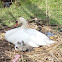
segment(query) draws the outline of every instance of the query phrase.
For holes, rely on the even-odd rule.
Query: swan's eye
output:
[[[17,47],[16,47],[17,49],[19,48]]]
[[[19,24],[22,26],[22,23]]]

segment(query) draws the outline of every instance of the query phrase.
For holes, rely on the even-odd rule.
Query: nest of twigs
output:
[[[14,46],[15,45],[11,44],[4,39],[4,32],[5,30],[9,30],[9,28],[5,29],[5,28],[1,30],[0,31],[0,62],[11,62],[15,55],[18,54],[20,55],[20,57],[18,61],[16,62],[62,62],[62,37],[61,33],[56,31],[57,30],[53,30],[51,26],[45,26],[40,24],[40,25],[35,24],[39,22],[34,23],[36,22],[32,22],[30,23],[29,24],[30,28],[33,28],[43,32],[43,33],[50,32],[54,33],[54,39],[53,40],[57,43],[53,44],[49,45],[51,46],[44,46],[37,48],[32,48],[34,49],[30,52],[19,52],[21,51],[15,52]],[[22,59],[23,56],[23,61]]]

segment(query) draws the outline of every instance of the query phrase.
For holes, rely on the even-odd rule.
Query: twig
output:
[[[22,62],[24,62],[23,59],[23,54],[22,56],[21,54]]]
[[[57,57],[53,54],[53,51],[51,51],[52,55],[52,57],[55,57],[52,59],[52,62],[55,62],[53,60],[54,58],[58,60],[56,61],[59,61],[60,62]]]
[[[21,54],[22,62],[24,62],[23,59],[23,51],[22,52]],[[23,50],[23,48],[21,49]]]
[[[62,42],[58,43],[55,47],[51,48],[52,49],[48,52],[54,51]]]

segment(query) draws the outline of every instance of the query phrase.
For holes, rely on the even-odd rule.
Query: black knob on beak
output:
[[[18,21],[15,21],[15,23],[18,23]]]

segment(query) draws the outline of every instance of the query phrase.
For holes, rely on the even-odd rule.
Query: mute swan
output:
[[[23,40],[25,44],[30,46],[33,47],[38,47],[43,45],[47,45],[47,46],[52,43],[54,43],[54,41],[50,39],[44,34],[34,29],[33,29],[26,27],[28,26],[27,22],[23,17],[19,17],[17,20],[16,25],[23,23],[22,24],[22,26],[17,28],[12,29],[6,32],[5,34],[5,38],[7,41],[13,43],[16,47],[18,41],[19,42],[21,43]],[[17,24],[17,23],[18,23],[19,24]]]

